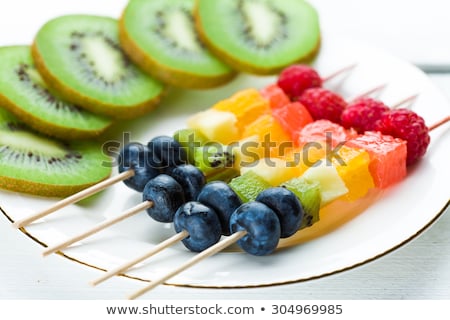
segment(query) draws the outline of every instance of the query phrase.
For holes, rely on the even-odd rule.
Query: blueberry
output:
[[[263,191],[257,196],[256,201],[262,202],[274,211],[277,215],[280,221],[281,231],[281,238],[288,238],[299,230],[304,214],[303,208],[297,196],[291,191],[282,187],[273,187],[275,188],[270,188]]]
[[[135,174],[134,176],[123,181],[127,186],[139,192],[143,192],[144,188],[148,181],[160,173],[156,169],[152,168],[147,165],[147,160],[150,156],[149,149],[145,146],[137,142],[133,142],[126,145],[122,148],[120,152],[117,160],[119,165],[118,169],[120,173],[127,171],[131,169],[134,170]]]
[[[146,210],[150,217],[159,222],[172,222],[176,211],[185,201],[183,189],[179,183],[171,177],[164,174],[160,174],[148,182],[145,187],[143,193],[143,201],[153,201],[153,206]]]
[[[185,229],[189,234],[189,236],[182,240],[183,244],[190,250],[196,252],[200,252],[208,248],[218,242],[221,236],[221,229],[220,222],[214,210],[198,202],[192,201],[184,204],[178,209],[174,217],[174,226],[176,231],[180,232]]]
[[[222,230],[222,234],[226,235],[230,235],[229,224],[229,220],[231,215],[242,203],[238,195],[230,188],[228,184],[222,181],[214,181],[206,184],[198,195],[197,200],[198,201],[214,209],[218,216],[221,223]]]
[[[148,148],[154,156],[149,159],[149,163],[153,168],[162,169],[166,169],[187,163],[187,157],[186,150],[181,146],[179,142],[172,137],[166,136],[158,136],[149,141]]]
[[[280,222],[275,212],[263,203],[254,201],[250,201],[240,206],[230,217],[230,230],[232,234],[243,230],[247,231],[246,235],[238,241],[238,245],[247,253],[258,256],[267,255],[273,252],[276,248],[278,244],[281,232]]]
[[[185,200],[188,201],[196,200],[198,195],[206,183],[206,179],[202,171],[201,171],[196,167],[189,164],[177,166],[171,170],[170,174],[182,187],[184,191],[185,195]]]

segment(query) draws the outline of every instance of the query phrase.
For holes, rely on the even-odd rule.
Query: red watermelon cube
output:
[[[272,109],[276,109],[281,108],[290,103],[291,102],[289,98],[280,87],[276,84],[271,84],[261,90],[260,91],[261,95],[266,99],[269,100],[270,105]]]
[[[301,130],[308,124],[313,122],[313,119],[308,110],[301,103],[297,102],[293,102],[288,104],[281,108],[274,109],[272,112],[273,117],[280,123],[286,133],[288,133],[294,143],[297,141]]]
[[[356,130],[351,129],[347,129],[338,124],[328,120],[323,119],[321,120],[317,120],[308,124],[300,131],[296,141],[297,141],[299,145],[305,145],[306,143],[319,142],[325,142],[329,144],[334,147],[357,136]]]
[[[373,132],[369,131],[349,141],[345,144],[350,147],[364,149],[369,153],[370,159],[369,169],[376,187],[385,188],[404,179],[407,173],[406,160],[407,149],[405,141],[388,135],[384,135],[379,132]]]

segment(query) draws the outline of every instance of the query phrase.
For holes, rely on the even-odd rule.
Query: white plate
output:
[[[308,280],[346,270],[372,260],[399,247],[427,228],[448,207],[450,172],[447,167],[450,154],[450,134],[447,125],[432,132],[432,141],[425,158],[417,165],[409,170],[406,180],[382,192],[376,201],[357,215],[352,215],[347,212],[336,212],[323,219],[327,232],[319,237],[313,237],[301,244],[284,249],[266,257],[254,257],[237,251],[221,252],[167,282],[174,285],[215,288],[265,286]],[[379,84],[387,83],[388,87],[379,98],[389,105],[413,94],[421,93],[412,108],[426,119],[429,125],[450,114],[450,107],[444,96],[437,90],[423,73],[411,65],[376,49],[355,44],[348,40],[331,41],[326,38],[315,66],[323,76],[352,63],[358,64],[351,75],[343,81],[326,84],[347,98],[353,97]],[[156,244],[174,234],[171,224],[155,223],[144,212],[64,250],[64,256],[82,265],[108,270],[150,249]],[[173,89],[160,107],[150,115],[135,121],[122,124],[117,135],[112,134],[110,138],[122,142],[122,134],[131,136],[131,140],[146,142],[155,135],[168,134],[184,126],[186,118],[194,112],[205,109],[221,98],[225,98],[240,89],[250,87],[260,88],[274,80],[273,76],[260,78],[242,75],[228,85],[219,89],[206,91],[186,91]],[[129,208],[141,202],[141,196],[120,183],[92,198],[68,207],[41,220],[26,228],[25,232],[36,241],[44,245],[53,245]],[[148,281],[172,269],[193,255],[180,244],[172,247],[127,272],[129,277]],[[57,200],[0,191],[0,205],[3,212],[12,222],[25,217],[38,210],[44,209]]]

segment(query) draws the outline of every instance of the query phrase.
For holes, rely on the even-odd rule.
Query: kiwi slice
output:
[[[209,88],[219,86],[233,79],[236,73],[228,66],[210,53],[199,39],[196,32],[192,12],[195,0],[131,0],[125,10],[120,21],[120,34],[121,44],[132,60],[146,71],[162,81],[174,86],[186,88]]]
[[[83,142],[63,143],[38,134],[29,129],[12,114],[0,107],[0,188],[12,191],[27,193],[41,196],[56,197],[64,197],[79,191],[108,177],[111,172],[111,166],[106,165],[112,160],[102,153],[101,146],[90,142]]]
[[[31,56],[30,47],[26,46],[0,47],[0,104],[6,108],[33,129],[51,136],[63,139],[85,139],[95,137],[101,134],[113,124],[112,120],[104,116],[94,114],[59,98],[58,94],[48,87],[34,66]]]
[[[38,32],[32,47],[32,54],[37,68],[46,82],[60,93],[63,98],[93,112],[117,118],[127,119],[136,117],[144,114],[151,110],[159,101],[164,89],[162,84],[145,73],[132,63],[120,47],[118,37],[118,23],[114,18],[86,15],[68,15],[56,18],[46,23]]]
[[[197,29],[201,38],[211,51],[233,68],[240,71],[263,75],[273,74],[278,72],[288,65],[302,61],[310,61],[318,51],[320,46],[320,30],[318,14],[312,6],[303,0],[284,0],[280,1],[266,0],[197,0],[195,15]]]

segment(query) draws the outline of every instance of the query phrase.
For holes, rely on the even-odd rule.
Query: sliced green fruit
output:
[[[320,186],[319,182],[315,181],[309,181],[303,178],[295,178],[290,180],[283,183],[282,186],[293,192],[299,199],[303,207],[305,214],[302,221],[300,228],[301,229],[311,226],[320,220],[321,195]]]
[[[96,115],[77,106],[60,99],[57,93],[49,88],[35,68],[31,56],[30,47],[26,46],[0,47],[0,105],[6,108],[30,127],[45,134],[62,139],[85,139],[95,137],[101,134],[113,124],[112,120],[104,116]]]
[[[4,109],[0,108],[0,187],[11,191],[27,193],[42,196],[55,197],[64,197],[86,188],[107,178],[111,172],[111,159],[102,153],[101,145],[89,142],[79,142],[65,143],[37,134],[29,129],[13,115]]]
[[[192,15],[195,0],[130,0],[120,20],[120,37],[122,46],[134,62],[144,70],[158,79],[173,86],[188,88],[209,88],[219,86],[233,79],[236,73],[228,66],[210,53],[200,41],[194,27],[194,19]]]
[[[86,15],[68,15],[53,19],[46,23],[38,32],[32,48],[32,53],[37,69],[47,83],[61,94],[63,98],[93,112],[117,118],[129,119],[142,115],[150,111],[159,101],[164,89],[163,85],[146,74],[133,64],[125,54],[119,44],[118,33],[118,22],[112,18]]]
[[[191,165],[195,163],[194,155],[195,153],[195,149],[204,145],[209,141],[199,130],[188,128],[184,129],[181,129],[175,132],[174,138],[186,151],[188,161]]]
[[[229,186],[236,192],[243,202],[253,201],[258,197],[259,193],[271,187],[269,183],[252,171],[249,171],[244,174],[231,180]]]
[[[317,53],[320,46],[320,30],[318,14],[312,6],[303,0],[284,0],[280,1],[264,0],[198,0],[195,12],[196,26],[201,38],[211,51],[236,70],[259,74],[271,74],[279,72],[283,68],[296,62],[309,60]]]
[[[223,145],[216,143],[207,143],[201,147],[195,148],[194,155],[194,162],[195,166],[201,170],[206,176],[218,170],[227,169],[234,169],[234,164],[235,158],[231,149],[225,145]]]
[[[228,183],[233,179],[239,176],[240,174],[241,173],[233,168],[226,168],[222,170],[216,170],[212,172],[211,172],[206,176],[207,182],[218,181],[222,181]]]

